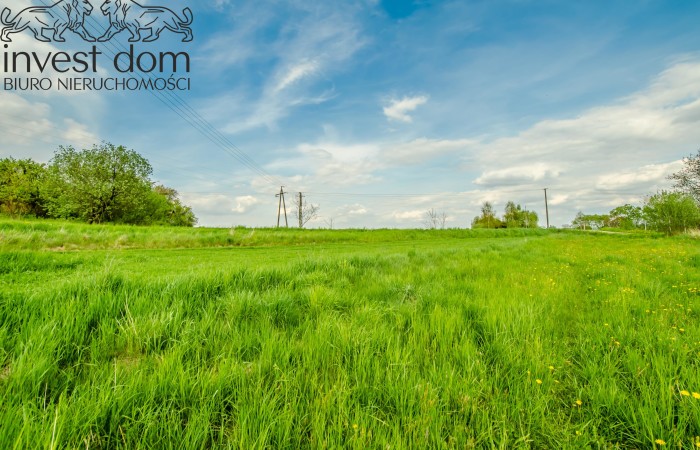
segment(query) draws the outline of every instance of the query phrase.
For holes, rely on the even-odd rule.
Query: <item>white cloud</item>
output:
[[[259,199],[253,196],[247,195],[249,196],[239,196],[235,198],[236,203],[236,207],[232,209],[232,211],[239,214],[246,213],[251,207],[260,203]]]
[[[575,118],[544,120],[514,136],[498,138],[489,142],[483,142],[476,149],[481,161],[488,166],[502,166],[505,160],[513,167],[526,163],[554,161],[573,167],[591,169],[610,168],[610,164],[620,167],[629,166],[630,161],[650,163],[672,153],[687,153],[688,146],[694,147],[700,139],[700,127],[696,126],[700,113],[700,61],[678,63],[665,71],[646,89],[608,105],[590,109]]]
[[[345,144],[322,140],[316,143],[302,143],[297,146],[297,153],[287,158],[279,159],[267,167],[272,171],[291,170],[297,172],[297,176],[287,178],[289,185],[300,189],[310,185],[318,186],[326,184],[335,186],[364,185],[379,181],[376,173],[380,168],[379,162],[376,156],[379,152],[379,148],[373,144]]]
[[[473,182],[478,185],[493,186],[516,185],[543,181],[560,177],[561,172],[557,167],[550,164],[542,163],[533,164],[488,171],[486,171]]]
[[[358,204],[351,206],[348,211],[347,214],[353,216],[364,215],[368,214],[368,210],[365,206]]]
[[[186,204],[192,207],[196,214],[204,213],[210,215],[219,215],[234,209],[234,199],[227,195],[223,194],[201,194],[185,192],[181,192],[181,196],[185,204]]]
[[[607,173],[598,178],[597,188],[608,190],[639,189],[639,187],[662,183],[669,175],[681,169],[683,165],[682,161],[678,160],[673,162],[662,164],[655,164],[639,167],[632,171],[626,171]]]
[[[390,120],[392,120],[407,123],[411,123],[413,119],[408,113],[415,111],[419,106],[425,104],[428,100],[428,96],[416,96],[414,97],[404,97],[401,99],[393,99],[389,101],[389,105],[383,108],[384,115]]]
[[[319,64],[314,61],[302,61],[289,67],[283,74],[274,89],[274,92],[279,92],[292,85],[296,82],[312,75],[317,72],[319,68]]]
[[[558,194],[560,195],[555,195],[550,198],[549,200],[549,204],[554,206],[563,205],[568,201],[570,197],[567,195]]]
[[[391,213],[391,217],[399,221],[407,221],[405,220],[414,221],[419,221],[423,219],[426,212],[425,210],[412,210],[408,211],[396,211]]]
[[[88,147],[94,144],[99,144],[100,140],[99,137],[90,131],[88,126],[70,118],[65,118],[64,121],[65,129],[60,136],[67,142],[77,145],[83,144],[84,147]]]
[[[46,96],[40,96],[41,101],[30,99],[12,92],[0,91],[0,102],[2,106],[0,113],[0,131],[3,136],[3,146],[2,151],[17,157],[26,158],[30,157],[43,162],[48,161],[58,145],[74,145],[79,148],[86,147],[99,143],[100,139],[90,130],[90,126],[70,117],[62,116],[63,111],[70,108],[59,100],[58,108],[49,105],[57,98]]]

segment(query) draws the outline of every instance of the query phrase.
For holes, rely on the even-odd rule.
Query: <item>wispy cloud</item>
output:
[[[409,113],[414,111],[421,105],[425,104],[428,100],[428,96],[422,95],[421,96],[409,97],[404,97],[401,99],[394,99],[390,100],[388,105],[383,108],[383,112],[387,119],[407,123],[411,123],[413,120]]]
[[[492,141],[484,141],[473,148],[483,171],[477,182],[493,178],[492,174],[517,173],[520,167],[526,166],[549,170],[551,175],[559,172],[561,181],[568,183],[573,189],[585,178],[590,187],[591,176],[598,176],[602,170],[616,173],[621,170],[669,162],[687,153],[695,147],[700,139],[700,128],[696,126],[700,114],[700,61],[684,61],[674,65],[657,77],[648,88],[608,105],[590,109],[573,118],[544,120],[514,136],[498,138]],[[664,170],[670,170],[672,166],[661,165]]]
[[[557,168],[556,164],[536,163],[537,164],[526,165],[486,171],[474,181],[474,184],[485,186],[510,186],[536,182],[541,182],[558,178],[562,172]]]
[[[274,88],[274,92],[278,93],[296,82],[314,74],[319,70],[319,64],[315,61],[301,61],[288,68],[282,75],[280,80]]]
[[[330,79],[331,75],[346,70],[349,62],[366,43],[362,33],[362,23],[356,16],[363,10],[350,4],[308,4],[304,2],[291,2],[282,6],[266,6],[256,3],[245,3],[241,8],[254,16],[255,28],[246,24],[247,15],[239,11],[233,19],[232,28],[236,29],[240,21],[241,28],[234,32],[235,42],[227,35],[218,35],[205,45],[208,55],[224,54],[223,59],[216,59],[218,71],[224,70],[228,64],[237,64],[253,59],[260,67],[256,81],[243,85],[239,82],[224,95],[219,94],[216,99],[209,99],[208,115],[212,117],[228,117],[222,127],[226,132],[236,133],[261,127],[274,129],[279,121],[301,106],[322,104],[335,97],[334,85]],[[273,24],[280,26],[279,32],[273,35],[261,34],[260,30],[268,29]],[[233,47],[235,58],[227,57]]]

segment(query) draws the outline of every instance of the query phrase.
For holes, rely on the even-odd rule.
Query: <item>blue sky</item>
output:
[[[320,217],[309,226],[360,227],[420,227],[428,208],[446,212],[449,226],[467,227],[484,201],[492,201],[500,212],[508,199],[537,211],[544,223],[543,187],[549,188],[551,224],[570,223],[577,211],[605,212],[620,204],[635,202],[669,185],[666,176],[681,167],[680,159],[700,148],[700,33],[697,29],[700,5],[697,1],[424,1],[237,1],[233,0],[143,1],[147,5],[165,5],[178,12],[189,6],[194,14],[194,42],[182,43],[179,35],[165,31],[157,43],[136,45],[140,51],[187,51],[192,57],[192,90],[162,99],[144,92],[0,92],[1,154],[47,161],[60,143],[83,147],[104,140],[134,148],[153,163],[155,179],[178,190],[205,226],[275,225],[277,206],[275,194],[283,183],[291,194],[303,190],[309,202],[319,205]],[[15,35],[14,49],[42,51],[84,49],[90,46],[68,31],[66,44],[42,44],[25,35]],[[206,135],[173,111],[173,102],[183,102],[205,121]],[[99,30],[108,22],[99,12],[100,0],[91,0],[95,7],[90,24]],[[0,3],[15,11],[41,1],[7,0]],[[120,33],[109,45],[128,46],[126,31]]]

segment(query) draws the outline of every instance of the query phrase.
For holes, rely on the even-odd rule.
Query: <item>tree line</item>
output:
[[[13,217],[30,215],[41,218],[54,218],[78,220],[90,223],[115,223],[149,225],[193,226],[198,222],[191,208],[181,203],[176,190],[156,183],[150,179],[153,169],[149,162],[135,151],[108,143],[79,151],[71,146],[60,147],[47,165],[28,159],[17,160],[11,157],[0,159],[0,211]]]
[[[504,214],[501,218],[497,217],[492,203],[487,201],[482,205],[481,214],[473,219],[471,226],[473,228],[538,228],[538,216],[535,212],[524,209],[520,205],[510,201],[506,203]]]
[[[616,228],[628,230],[642,228],[649,229],[669,234],[676,234],[700,227],[700,150],[696,155],[692,155],[683,159],[683,166],[681,170],[667,177],[674,182],[671,190],[663,190],[646,198],[641,206],[628,204],[614,208],[608,214],[585,214],[579,211],[572,223],[574,227],[585,229]]]

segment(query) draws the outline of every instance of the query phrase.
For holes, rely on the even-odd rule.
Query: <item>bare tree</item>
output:
[[[683,192],[689,194],[700,204],[700,151],[699,149],[696,155],[691,155],[683,159],[684,166],[681,170],[667,177],[675,182],[673,187]]]
[[[431,229],[444,229],[446,224],[447,216],[445,212],[438,212],[432,208],[425,212],[425,218],[423,222],[426,228]]]
[[[308,222],[318,217],[318,213],[320,208],[319,205],[315,205],[308,202],[304,202],[304,197],[301,192],[295,199],[294,202],[296,207],[299,226],[299,228],[303,228]]]

